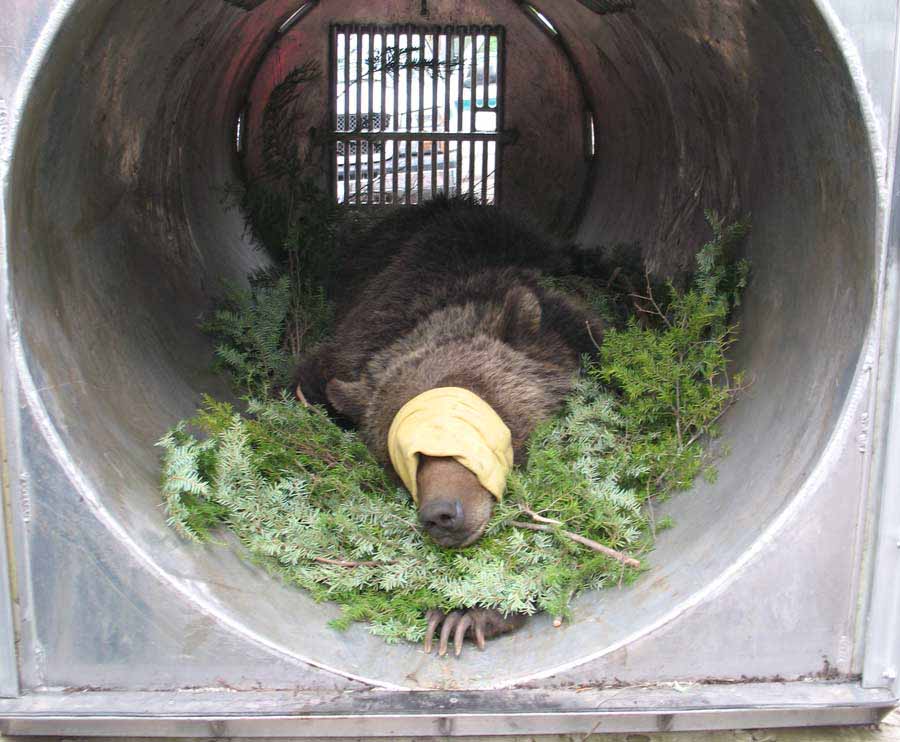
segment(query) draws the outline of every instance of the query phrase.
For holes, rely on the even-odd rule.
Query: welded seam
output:
[[[900,16],[895,5],[892,85],[887,136],[885,145],[886,161],[884,166],[885,190],[884,227],[880,244],[883,252],[879,286],[883,287],[878,296],[880,312],[879,328],[881,332],[873,350],[873,358],[882,360],[873,367],[869,402],[866,461],[859,514],[859,543],[856,577],[857,600],[851,607],[850,625],[854,631],[852,671],[863,673],[863,683],[867,682],[868,666],[871,662],[869,644],[871,625],[867,625],[866,617],[872,614],[876,597],[876,570],[878,566],[878,548],[880,544],[882,503],[887,492],[883,474],[890,451],[888,447],[891,419],[891,378],[897,351],[897,340],[892,335],[892,321],[896,323],[898,294],[897,269],[894,269],[894,280],[890,281],[887,274],[891,235],[892,209],[896,207],[892,194],[898,188],[895,183],[898,131],[900,119]]]
[[[10,329],[10,348],[21,389],[35,422],[48,445],[49,451],[57,461],[71,483],[97,518],[145,569],[170,588],[183,596],[203,613],[241,637],[246,638],[296,664],[306,664],[339,676],[372,686],[393,690],[408,690],[392,683],[351,673],[296,653],[277,643],[263,637],[199,597],[180,580],[160,567],[144,549],[131,537],[102,504],[94,487],[83,475],[67,449],[38,393],[28,365],[20,335],[12,330],[17,324],[8,289],[8,254],[4,240],[0,240],[0,257],[3,261],[3,288],[6,294],[6,320]],[[78,0],[60,0],[53,8],[30,53],[16,88],[12,104],[8,149],[12,152],[20,121],[30,91],[66,16]],[[10,156],[4,156],[0,171],[0,183],[8,184]]]
[[[900,339],[896,335],[900,296],[900,269],[895,260],[889,281],[887,270],[890,258],[892,227],[900,215],[887,213],[884,240],[884,281],[887,286],[883,303],[881,348],[878,357],[882,360],[876,371],[874,382],[872,425],[872,463],[867,484],[866,541],[869,547],[860,570],[860,578],[863,585],[857,607],[858,625],[862,628],[856,645],[862,667],[862,682],[864,686],[890,684],[895,693],[900,685],[897,675],[897,630],[890,620],[878,615],[877,609],[890,610],[896,616],[896,589],[885,585],[887,575],[896,572],[898,539],[896,515],[893,523],[884,522],[889,504],[887,499],[891,484],[891,457],[899,455],[890,445],[897,436],[895,427],[900,425],[900,418],[895,409],[900,388],[894,383],[900,361]],[[889,208],[897,209],[899,185],[896,181],[897,173],[898,139],[900,135],[900,11],[895,7],[894,32],[894,62],[890,116],[887,146],[888,154],[886,185]],[[883,635],[885,630],[891,633],[886,639]],[[891,526],[895,529],[892,534],[887,531]]]
[[[888,490],[873,491],[873,487],[883,485],[879,471],[890,452],[880,444],[888,442],[888,421],[883,433],[881,416],[890,416],[890,404],[881,405],[881,374],[891,375],[895,359],[881,354],[897,350],[894,328],[885,325],[894,314],[890,311],[898,299],[896,283],[889,283],[887,277],[891,224],[892,190],[895,176],[898,117],[900,113],[898,86],[900,78],[900,27],[895,6],[892,84],[887,133],[883,132],[870,96],[863,65],[857,49],[833,9],[822,0],[816,0],[824,19],[843,52],[852,77],[860,93],[859,97],[874,153],[873,157],[879,177],[879,231],[876,243],[881,251],[876,274],[876,300],[869,351],[864,361],[863,371],[868,373],[870,385],[866,415],[865,448],[861,486],[861,499],[856,531],[857,541],[853,555],[858,566],[855,576],[848,624],[854,634],[853,663],[859,662],[864,673],[867,665],[866,646],[868,641],[867,612],[872,609],[882,528],[880,524],[881,504]],[[885,402],[890,402],[891,396],[888,388]]]
[[[15,408],[13,374],[7,363],[3,363],[0,373],[0,500],[3,544],[6,570],[0,572],[0,579],[7,580],[8,598],[0,608],[4,615],[0,622],[9,622],[10,634],[8,638],[11,651],[11,667],[3,669],[10,672],[10,691],[16,696],[20,689],[21,669],[19,665],[19,654],[17,650],[21,640],[20,621],[17,610],[19,589],[14,548],[12,501],[12,483],[13,461],[17,459],[7,436],[7,429],[14,430],[12,423]],[[0,115],[4,116],[0,124],[0,260],[5,254],[6,215],[2,205],[7,191],[8,176],[6,171],[9,160],[7,149],[10,140],[9,131],[9,113],[4,100],[0,97]],[[9,326],[0,322],[0,348],[10,347]],[[5,276],[0,276],[0,306],[6,306],[7,294]]]

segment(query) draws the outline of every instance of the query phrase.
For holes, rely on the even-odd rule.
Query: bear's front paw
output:
[[[473,608],[453,611],[448,614],[436,609],[429,610],[426,615],[428,623],[424,644],[425,653],[431,652],[435,630],[442,625],[438,649],[440,657],[445,655],[451,635],[453,635],[455,655],[460,656],[465,636],[473,638],[480,649],[484,650],[486,639],[514,631],[523,625],[526,619],[526,614],[513,614],[506,616],[494,609]]]

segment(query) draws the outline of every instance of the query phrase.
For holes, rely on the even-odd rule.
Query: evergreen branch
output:
[[[562,521],[557,520],[539,515],[532,510],[525,506],[520,504],[519,507],[522,511],[538,522],[555,525],[563,525]]]
[[[528,464],[510,474],[508,498],[498,505],[479,542],[461,551],[440,549],[417,524],[415,505],[391,481],[354,432],[341,429],[319,408],[306,405],[302,390],[292,390],[298,402],[271,394],[278,381],[289,382],[296,352],[323,337],[331,314],[321,283],[336,228],[329,200],[296,169],[289,169],[281,192],[255,187],[244,192],[254,209],[253,236],[264,236],[279,261],[275,268],[251,277],[249,289],[232,290],[208,323],[219,342],[218,361],[243,391],[261,397],[248,400],[246,415],[209,399],[190,425],[207,437],[198,441],[182,424],[163,437],[163,496],[170,525],[186,538],[205,540],[212,528],[224,525],[233,531],[252,556],[289,583],[309,591],[315,599],[338,602],[344,612],[335,627],[362,620],[387,641],[420,640],[425,633],[424,611],[482,606],[508,613],[546,611],[559,626],[576,593],[631,581],[642,562],[627,553],[645,554],[656,532],[672,524],[669,518],[655,522],[653,500],[689,486],[705,464],[700,442],[749,385],[739,373],[729,379],[725,354],[737,336],[728,318],[747,282],[748,264],[722,262],[742,233],[710,215],[713,237],[697,255],[697,272],[688,291],[672,289],[668,303],[657,299],[645,269],[646,294],[610,294],[611,283],[630,285],[628,275],[614,275],[604,286],[582,276],[556,279],[547,288],[572,292],[599,313],[618,311],[627,326],[610,321],[601,346],[586,327],[598,354],[583,360],[583,372],[559,416],[538,428],[530,438]],[[286,86],[279,99],[288,110],[299,100]],[[270,116],[270,132],[281,136],[289,129]],[[665,322],[638,322],[636,316],[658,314]],[[535,522],[518,522],[521,512]]]
[[[642,565],[640,561],[618,551],[597,542],[593,540],[572,532],[561,529],[556,529],[547,525],[514,521],[510,524],[515,527],[529,530],[559,533],[574,541],[583,545],[593,550],[606,555],[630,567],[638,568]]]
[[[712,427],[724,414],[730,410],[737,400],[739,395],[751,387],[754,382],[752,381],[746,384],[743,384],[737,387],[730,387],[728,400],[722,407],[720,411],[691,437],[688,441],[685,447],[689,447],[698,441],[704,435],[708,433]]]
[[[645,276],[647,292],[646,296],[635,293],[629,293],[630,297],[644,301],[649,301],[653,307],[653,311],[648,310],[637,305],[635,305],[639,312],[655,315],[661,318],[670,330],[672,325],[669,319],[659,306],[653,294],[650,281],[649,272],[645,270]]]
[[[383,562],[373,561],[352,561],[335,559],[324,557],[313,557],[313,561],[325,564],[334,565],[349,568],[353,568],[362,566],[369,567],[379,567],[397,563],[394,561]]]

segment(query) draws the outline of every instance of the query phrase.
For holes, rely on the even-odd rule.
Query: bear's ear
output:
[[[361,380],[356,382],[344,381],[334,378],[327,382],[326,393],[328,400],[337,412],[355,422],[360,420],[364,411],[366,401],[371,394],[367,383]]]
[[[537,296],[533,291],[523,286],[518,286],[507,292],[501,312],[499,327],[499,333],[501,338],[512,345],[536,336],[540,328],[542,313],[541,305]]]

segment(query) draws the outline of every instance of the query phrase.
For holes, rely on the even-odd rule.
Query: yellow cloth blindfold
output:
[[[388,434],[388,452],[394,468],[417,503],[417,485],[416,476],[420,454],[437,457],[452,457],[475,474],[482,486],[500,500],[505,490],[507,477],[513,465],[513,450],[510,430],[495,411],[482,399],[468,390],[456,387],[442,387],[429,390],[413,398],[400,409],[394,418]]]

